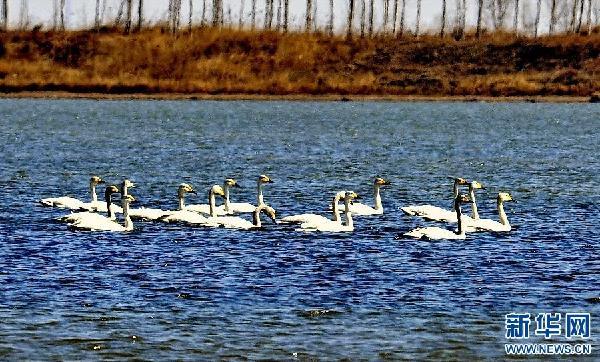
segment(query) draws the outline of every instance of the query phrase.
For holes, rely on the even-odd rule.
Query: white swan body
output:
[[[308,213],[296,215],[287,216],[283,218],[278,222],[282,223],[292,224],[313,223],[325,223],[329,221],[333,221],[339,223],[341,222],[339,212],[339,205],[338,207],[339,200],[345,196],[345,191],[341,191],[336,193],[331,204],[332,214],[332,218],[330,219],[326,217],[321,215]]]
[[[217,195],[223,197],[225,193],[220,185],[214,185],[209,191],[208,195],[209,201],[209,213],[212,212],[212,216],[208,217],[199,213],[192,211],[185,207],[181,198],[180,199],[180,206],[181,210],[176,211],[161,219],[162,221],[169,222],[182,222],[191,225],[200,226],[216,227],[220,225],[214,220],[216,216],[216,207],[215,205],[216,201],[215,196]]]
[[[140,207],[142,208],[130,209],[129,212],[130,217],[134,220],[155,221],[159,220],[166,221],[165,218],[177,212],[176,210],[165,210],[154,208],[148,208]],[[185,209],[185,203],[184,198],[187,193],[197,193],[192,186],[186,183],[183,183],[178,186],[178,194],[179,210]]]
[[[247,220],[240,217],[232,216],[212,217],[211,220],[215,222],[220,226],[225,228],[245,230],[260,228],[263,226],[260,219],[260,213],[263,212],[269,216],[271,220],[275,222],[276,214],[274,209],[265,204],[261,204],[254,209],[253,216],[253,221],[251,222]]]
[[[460,205],[463,203],[471,202],[469,198],[465,195],[458,195],[455,199],[455,211],[457,215],[456,219],[458,220],[458,230],[455,232],[450,230],[437,227],[427,227],[414,229],[402,235],[412,238],[431,240],[461,240],[466,238],[466,235],[461,216],[461,210]]]
[[[443,209],[443,208],[431,205],[419,205],[417,206],[410,206],[401,208],[402,211],[409,215],[422,217],[427,220],[451,223],[457,223],[457,215],[454,209],[452,210]],[[464,179],[458,178],[455,180],[453,190],[454,198],[456,198],[458,194],[458,185],[468,184],[469,188],[469,194],[473,202],[472,213],[472,218],[464,214],[460,217],[467,222],[471,219],[478,219],[479,217],[477,207],[475,201],[474,189],[484,189],[483,185],[476,181],[468,182]]]
[[[343,196],[344,200],[345,212],[345,222],[343,223],[333,220],[326,219],[315,222],[305,222],[301,224],[298,230],[308,232],[314,231],[329,232],[352,232],[354,229],[352,215],[349,208],[351,203],[353,199],[358,198],[357,194],[351,191],[346,191]]]
[[[73,210],[90,210],[90,204],[98,204],[96,189],[96,185],[105,183],[106,182],[99,177],[94,175],[90,179],[90,185],[91,202],[87,203],[80,200],[72,197],[66,196],[51,198],[45,198],[38,201],[44,206],[61,208]]]
[[[258,205],[259,206],[266,203],[264,202],[263,189],[263,184],[273,183],[272,179],[266,175],[260,175],[257,180],[257,205],[253,205],[250,203],[235,203],[229,201],[229,193],[228,188],[224,189],[225,193],[223,209],[226,213],[251,213],[255,211]]]
[[[74,223],[81,220],[85,219],[94,220],[98,220],[98,218],[105,218],[107,216],[101,215],[94,211],[80,211],[82,212],[77,212],[57,218],[58,222],[59,221],[70,223]],[[112,211],[115,205],[109,202],[111,200],[112,194],[120,192],[118,188],[114,185],[106,186],[105,193],[105,200],[107,200],[105,206],[106,211],[110,220],[115,220],[115,213]]]
[[[480,232],[484,231],[501,232],[506,232],[511,231],[512,228],[505,213],[503,203],[507,201],[514,201],[511,194],[504,192],[500,192],[497,197],[497,206],[499,217],[500,222],[490,219],[484,219],[470,220],[466,225],[466,232]]]
[[[354,203],[350,205],[350,211],[353,215],[362,216],[382,215],[384,211],[381,198],[380,191],[380,187],[392,184],[388,181],[380,177],[376,177],[373,184],[374,198],[374,207],[365,204],[359,203]]]
[[[116,220],[112,220],[111,217],[110,207],[108,207],[109,211],[109,217],[105,217],[101,215],[95,214],[97,216],[89,216],[78,220],[73,223],[69,224],[70,227],[77,230],[98,231],[124,232],[133,230],[133,224],[131,219],[128,214],[129,203],[136,200],[130,195],[122,195],[122,204],[124,220],[124,225],[119,224]],[[110,204],[110,197],[106,202]]]
[[[228,206],[229,199],[229,189],[232,187],[240,187],[234,179],[225,179],[222,187],[224,192],[225,200],[224,204],[213,208],[214,212],[217,216],[223,216],[234,213]],[[204,214],[209,216],[211,213],[209,204],[195,204],[184,207],[186,210]]]

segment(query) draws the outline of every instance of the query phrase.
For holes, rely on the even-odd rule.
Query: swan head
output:
[[[390,181],[380,177],[376,177],[374,180],[374,184],[377,185],[382,186],[386,185],[390,185],[391,183]]]
[[[223,188],[219,185],[215,185],[211,188],[210,192],[214,195],[217,195],[222,197],[226,196],[225,195]]]
[[[110,185],[106,187],[105,192],[105,196],[108,200],[110,198],[112,194],[119,193],[120,193],[120,189],[115,185]]]
[[[90,179],[90,184],[94,186],[105,183],[106,182],[99,177],[100,176],[92,175]]]
[[[353,200],[360,199],[360,196],[356,193],[353,191],[347,191],[345,192],[344,201],[348,201],[351,205],[353,202]]]
[[[455,201],[458,205],[463,204],[469,203],[473,203],[472,199],[467,195],[465,194],[460,194],[456,197]]]
[[[477,181],[474,180],[470,182],[469,186],[473,189],[485,189],[485,186],[480,183]]]
[[[179,197],[183,197],[186,193],[191,193],[196,194],[196,190],[189,184],[185,183],[181,183],[178,188],[178,195]]]
[[[265,214],[274,222],[276,221],[276,210],[269,206],[265,206],[265,207],[261,209],[261,212]]]
[[[459,177],[448,176],[448,178],[453,180],[456,185],[468,185],[469,183],[467,179]]]
[[[262,184],[271,183],[273,183],[273,180],[268,177],[269,176],[262,174],[264,175],[260,175],[258,179],[258,182]]]
[[[121,184],[121,190],[124,190],[126,188],[134,188],[135,186],[135,184],[129,180],[127,179],[125,179]]]
[[[499,202],[514,201],[511,194],[507,192],[501,192],[498,194],[498,198],[497,198]]]
[[[241,188],[241,187],[237,182],[236,180],[231,178],[227,178],[226,180],[225,178],[224,185],[226,185],[227,187],[234,188]]]

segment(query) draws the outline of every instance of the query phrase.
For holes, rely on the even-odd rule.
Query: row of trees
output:
[[[450,33],[456,38],[462,38],[466,30],[468,5],[475,5],[476,15],[475,32],[478,38],[489,23],[493,30],[510,30],[516,34],[524,32],[531,33],[535,36],[542,32],[541,24],[548,24],[547,33],[553,34],[559,31],[590,34],[593,27],[598,24],[600,16],[599,0],[476,0],[474,4],[468,4],[466,0],[453,0],[455,13],[450,23],[448,0],[439,0],[441,7],[439,34],[442,38]],[[390,33],[401,37],[410,32],[413,36],[419,36],[421,32],[421,0],[348,0],[346,9],[334,9],[334,0],[328,0],[327,21],[321,28],[317,24],[317,0],[295,0],[305,2],[306,9],[302,23],[305,31],[324,30],[334,35],[334,15],[346,13],[344,31],[349,36],[373,36],[377,33]],[[235,0],[240,2],[237,25],[254,29],[259,27],[257,13],[262,11],[264,23],[261,28],[287,32],[290,28],[290,0],[261,0],[264,4],[264,10],[257,9],[257,0]],[[224,0],[188,0],[187,28],[191,29],[195,25],[216,27],[234,26],[231,5],[224,9]],[[141,29],[144,22],[144,0],[118,0],[118,11],[111,25],[122,27],[126,33]],[[168,0],[166,23],[171,32],[176,32],[182,30],[182,0]],[[52,25],[54,29],[65,29],[65,0],[53,0],[53,12]],[[96,0],[94,26],[97,30],[107,22],[103,21],[107,6],[107,0]],[[0,9],[0,28],[6,30],[8,26],[9,5],[7,0],[1,0]],[[19,12],[19,27],[25,28],[29,25],[28,16],[27,0],[21,0]],[[413,9],[417,12],[413,28],[407,29],[407,9]],[[376,1],[382,9],[379,29],[375,28]],[[199,24],[193,23],[195,6],[199,6],[201,15]],[[548,10],[547,18],[542,19],[543,1]]]

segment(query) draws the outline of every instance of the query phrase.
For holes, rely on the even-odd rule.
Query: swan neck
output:
[[[96,203],[98,201],[96,191],[96,187],[95,183],[91,182],[90,185],[90,190],[93,204],[94,203]]]
[[[113,219],[114,216],[112,212],[111,203],[111,197],[108,193],[106,196],[105,194],[105,198],[107,206],[107,215],[109,219]]]
[[[223,186],[224,192],[224,210],[227,214],[230,210],[230,206],[229,191],[229,186],[226,182]]]
[[[332,220],[338,222],[340,221],[340,217],[339,208],[338,204],[341,197],[339,194],[336,194],[332,201]]]
[[[122,203],[123,213],[124,221],[125,219],[124,225],[127,230],[129,230],[133,229],[133,226],[132,221],[129,215],[129,200],[125,199],[123,199]]]
[[[350,228],[353,228],[353,221],[350,210],[350,201],[347,199],[344,200],[345,212],[345,225]]]
[[[462,222],[462,214],[460,206],[460,204],[457,199],[454,204],[457,216],[457,220],[458,228],[456,234],[459,235],[464,235],[465,231],[464,233]]]
[[[259,179],[259,181],[257,183],[257,204],[260,205],[264,204],[263,195],[262,184]]]
[[[185,206],[184,197],[182,194],[179,194],[178,197],[178,210],[184,210]]]
[[[210,216],[215,218],[216,214],[215,196],[212,190],[210,190],[209,193],[209,206]]]
[[[458,180],[455,180],[453,186],[453,199],[454,201],[458,195]],[[452,208],[452,211],[456,211],[456,204],[453,200]]]
[[[382,204],[380,193],[380,185],[376,184],[374,186],[374,192],[375,210],[381,210],[383,209]]]
[[[472,204],[472,217],[474,220],[478,220],[480,218],[478,212],[475,195],[474,189],[470,184],[469,189],[469,195],[473,203]]]
[[[500,223],[504,225],[509,226],[510,225],[506,214],[504,210],[504,208],[502,200],[497,200],[497,205]]]
[[[253,215],[253,225],[256,227],[260,227],[262,226],[260,216],[261,209],[258,207],[254,210]]]

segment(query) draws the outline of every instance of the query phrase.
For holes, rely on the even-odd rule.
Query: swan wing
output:
[[[379,215],[383,214],[383,209],[376,209],[368,205],[360,203],[355,203],[350,205],[349,206],[349,210],[352,214],[362,216]],[[339,209],[343,211],[343,206]]]
[[[57,218],[57,220],[62,222],[73,223],[83,219],[92,219],[103,218],[106,216],[93,212],[85,211],[83,212],[77,212]]]
[[[320,222],[315,223],[313,222],[306,222],[301,224],[299,230],[308,232],[312,231],[331,232],[346,232],[353,231],[353,228],[341,224],[341,223],[330,220],[323,220]]]
[[[185,210],[203,214],[208,215],[210,214],[210,205],[206,204],[196,204],[194,205],[189,205],[185,207]],[[219,205],[221,206],[216,206],[215,211],[217,216],[222,216],[227,214],[224,209],[224,205]]]
[[[103,212],[107,212],[107,206],[106,202],[95,201],[97,202],[92,202],[84,203],[84,207],[83,208],[90,211]],[[111,209],[113,213],[121,213],[123,212],[122,207],[113,203],[112,205],[111,203]]]
[[[104,216],[97,214],[92,214],[96,217],[87,217],[81,218],[73,223],[69,224],[71,228],[79,230],[98,231],[112,231],[119,232],[128,231],[126,228],[115,221],[108,218]]]
[[[298,224],[307,223],[314,224],[325,223],[331,220],[321,215],[306,213],[308,214],[301,214],[297,215],[287,216],[283,218],[278,222],[282,223],[300,223]]]
[[[44,206],[61,208],[65,209],[76,210],[86,209],[85,206],[87,204],[75,198],[64,196],[63,197],[49,198],[45,198],[38,201]]]
[[[486,231],[501,232],[506,232],[511,230],[511,225],[505,225],[497,221],[489,219],[481,219],[475,220],[471,219],[470,221],[466,223],[465,228],[466,232],[482,232]]]
[[[165,217],[173,213],[173,211],[168,211],[159,209],[147,208],[140,208],[136,209],[129,209],[129,216],[134,220],[157,220],[161,218]]]
[[[401,209],[405,214],[413,216],[417,216],[422,217],[428,220],[454,223],[458,222],[457,221],[456,211],[447,210],[436,206],[430,205],[413,205],[415,206],[402,207]]]
[[[210,218],[217,224],[226,228],[237,229],[242,229],[246,230],[254,227],[253,223],[240,217],[230,216],[225,216],[221,217]]]
[[[423,228],[418,228],[404,234],[405,236],[417,239],[439,240],[444,239],[465,239],[465,234],[460,235],[453,232],[449,230],[437,227],[425,227]]]
[[[192,225],[204,225],[209,226],[214,223],[210,219],[198,213],[192,211],[184,210],[180,210],[171,213],[165,217],[159,219],[160,221],[169,222],[179,222],[186,223]]]
[[[229,208],[230,212],[235,213],[250,213],[255,211],[256,207],[256,206],[249,203],[230,203]]]

